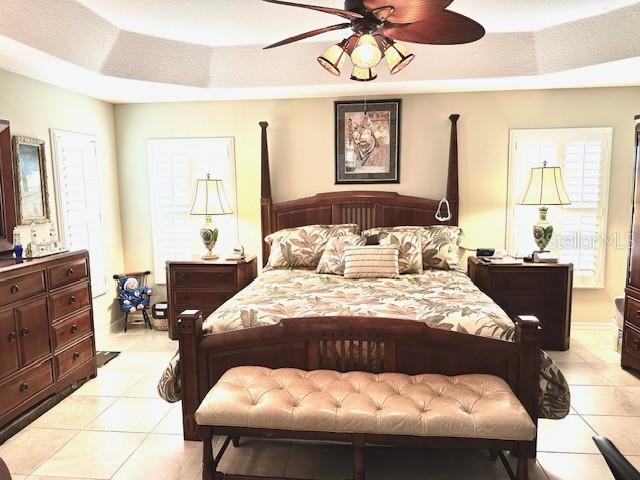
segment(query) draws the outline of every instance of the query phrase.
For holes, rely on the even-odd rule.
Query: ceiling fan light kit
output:
[[[303,4],[280,0],[262,0],[266,2],[314,10],[339,16],[348,22],[321,28],[294,36],[264,47],[268,49],[288,44],[328,32],[349,28],[353,30],[353,35],[330,47],[317,59],[321,66],[334,75],[339,76],[348,56],[354,65],[350,79],[357,81],[370,81],[377,78],[376,67],[384,57],[392,75],[403,70],[416,57],[404,46],[395,40],[401,40],[413,43],[441,45],[451,45],[475,42],[485,35],[485,29],[473,20],[446,9],[454,0],[345,0],[345,10],[340,9]]]

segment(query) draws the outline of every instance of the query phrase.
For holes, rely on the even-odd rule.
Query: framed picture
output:
[[[13,144],[14,166],[16,190],[17,224],[26,225],[33,223],[47,223],[50,219],[49,200],[47,186],[47,177],[44,141],[27,137],[13,136]]]
[[[335,184],[346,184],[400,183],[399,161],[400,129],[400,115],[401,99],[394,100],[335,102],[335,124],[336,128],[335,145],[336,152],[335,165]]]

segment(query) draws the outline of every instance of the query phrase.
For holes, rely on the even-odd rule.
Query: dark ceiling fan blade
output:
[[[352,25],[348,22],[318,29],[297,35],[283,40],[272,44],[265,47],[262,49],[269,49],[296,42],[300,40],[318,35],[326,32],[348,28]]]
[[[369,10],[373,10],[384,7],[390,6],[394,8],[393,14],[388,17],[388,21],[395,23],[402,23],[402,24],[415,22],[438,14],[452,3],[454,0],[364,0],[364,6]]]
[[[361,19],[365,17],[357,12],[327,7],[303,4],[279,0],[263,0],[264,2],[282,5],[302,8],[309,9],[331,14],[337,15],[346,19],[352,20],[357,19]]]
[[[448,10],[445,10],[436,15],[410,24],[385,24],[384,34],[394,39],[414,43],[441,45],[463,44],[473,42],[482,38],[486,33],[484,27],[472,19]]]

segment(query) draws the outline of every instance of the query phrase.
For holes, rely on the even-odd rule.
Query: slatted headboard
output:
[[[363,230],[381,226],[420,225],[431,225],[441,223],[435,217],[440,200],[401,195],[395,192],[373,191],[346,191],[322,193],[309,197],[278,203],[273,203],[271,195],[267,133],[268,122],[259,122],[262,131],[261,196],[262,237],[281,229],[314,224],[328,224],[357,223]],[[449,117],[451,122],[451,132],[447,189],[447,199],[450,205],[451,219],[444,224],[458,225],[459,198],[458,193],[458,168],[457,123],[460,115],[454,114]],[[263,264],[266,264],[269,253],[269,245],[263,241]]]

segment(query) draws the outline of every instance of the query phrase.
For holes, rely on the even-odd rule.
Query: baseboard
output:
[[[613,331],[617,328],[615,324],[611,321],[604,321],[590,322],[584,321],[586,322],[571,322],[571,330],[584,330]]]

